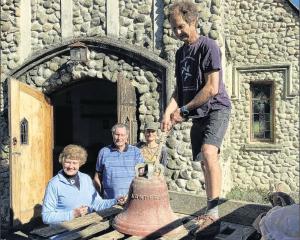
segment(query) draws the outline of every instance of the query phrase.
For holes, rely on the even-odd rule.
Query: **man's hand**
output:
[[[172,124],[175,124],[183,122],[185,120],[180,113],[180,108],[178,108],[171,114],[171,118]]]
[[[128,196],[126,195],[124,196],[122,196],[118,197],[117,202],[118,205],[123,206],[127,201]]]
[[[164,132],[169,132],[171,130],[173,123],[172,125],[171,116],[166,114],[163,117],[163,118],[161,122],[161,130]]]
[[[178,105],[176,99],[173,97],[172,97],[169,104],[168,105],[163,116],[163,118],[161,122],[161,130],[164,132],[168,132],[172,129],[173,123],[172,117],[172,113],[178,109]],[[174,97],[174,92],[173,95]]]
[[[139,177],[140,177],[144,176],[145,172],[145,168],[143,167],[139,168],[138,171]]]
[[[88,212],[88,207],[86,206],[81,206],[81,207],[73,209],[73,215],[75,218],[83,216],[87,214]]]

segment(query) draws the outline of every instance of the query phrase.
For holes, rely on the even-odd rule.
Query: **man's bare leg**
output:
[[[208,144],[204,144],[202,147],[203,160],[202,165],[203,163],[205,181],[206,191],[208,201],[207,212],[209,214],[213,215],[214,217],[218,217],[218,199],[220,195],[221,191],[221,170],[220,165],[218,159],[218,149],[216,146]]]

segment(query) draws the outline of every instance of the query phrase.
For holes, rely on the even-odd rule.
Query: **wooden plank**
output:
[[[98,224],[93,224],[84,229],[80,231],[71,233],[60,238],[58,239],[63,240],[70,240],[81,239],[85,239],[94,235],[110,228],[110,224],[109,221],[104,221],[106,222],[96,223]]]
[[[114,207],[97,212],[92,213],[79,218],[76,218],[70,221],[64,222],[58,225],[54,226],[50,226],[38,229],[36,229],[30,232],[30,234],[35,235],[36,235],[47,238],[48,237],[59,234],[64,232],[69,231],[75,230],[85,226],[87,226],[93,223],[97,223],[108,217],[112,217],[121,212],[122,208],[114,206],[116,207]]]
[[[178,218],[179,217],[178,221],[177,221],[172,224],[173,225],[173,229],[171,232],[167,232],[169,233],[170,236],[168,236],[168,234],[164,235],[159,238],[155,238],[155,239],[168,240],[177,240],[186,238],[187,239],[191,239],[191,237],[189,235],[189,231],[194,227],[195,227],[193,219],[195,218],[192,216],[188,216],[181,214],[177,214]],[[132,236],[128,238],[125,239],[128,240],[140,240],[148,238],[146,237]],[[174,229],[178,229],[179,231],[175,233],[172,234],[172,231],[176,230]],[[181,220],[184,224],[180,223]]]
[[[192,216],[187,216],[183,214],[176,214],[180,219],[183,223],[179,232],[172,236],[173,235],[169,236],[165,235],[162,237],[162,240],[184,240],[182,239],[191,240],[195,238],[189,234],[189,231],[196,227],[194,218],[196,217]],[[178,227],[180,227],[179,225]]]
[[[167,234],[162,236],[161,240],[175,240],[184,239],[185,237],[189,237],[189,229],[185,227],[182,225],[174,229],[174,230],[176,229],[180,230],[175,234],[171,234],[169,237]]]
[[[91,240],[115,240],[122,239],[126,236],[123,234],[118,232],[118,231],[115,230],[110,232],[97,237],[92,238]]]
[[[103,218],[96,213],[93,213],[89,214],[79,218],[75,218],[74,220],[68,222],[64,222],[60,224],[54,226],[50,226],[39,229],[34,230],[29,233],[31,234],[37,235],[43,237],[48,237],[59,234],[66,231],[71,231],[91,224],[95,222],[103,220]]]
[[[134,87],[129,80],[124,78],[123,74],[119,73],[118,75],[117,84],[117,106],[118,122],[126,124],[129,128],[130,130],[129,139],[129,143],[132,144],[136,143],[137,139],[136,140],[137,132],[136,107],[136,98],[135,89]]]
[[[20,98],[20,88],[17,80],[11,79],[8,85],[8,97],[9,123],[10,145],[11,143],[10,156],[10,171],[11,203],[11,207],[15,216],[19,217],[21,209],[19,202],[20,196],[19,197],[22,188],[22,184],[20,184],[21,174],[23,168],[17,167],[20,162],[20,156],[21,154],[20,149],[20,145],[19,141],[20,137],[19,125],[20,121],[20,104],[19,106]]]
[[[43,93],[34,88],[12,78],[9,83],[9,89],[10,123],[11,148],[10,157],[11,162],[10,167],[11,193],[11,197],[14,225],[31,221],[36,217],[40,215],[42,201],[44,196],[44,192],[48,182],[53,173],[52,164],[53,164],[52,149],[53,136],[52,135],[52,107],[50,101],[47,100]],[[26,132],[27,139],[26,144],[21,144],[20,133],[20,124],[23,120],[27,123]]]
[[[259,214],[263,212],[267,212],[271,207],[270,205],[259,204],[239,201],[227,199],[220,199],[219,212],[222,221],[251,226],[253,222]],[[206,197],[185,193],[181,193],[169,191],[170,201],[171,206],[174,212],[181,213],[189,215],[198,216],[204,213],[206,208],[207,201]]]
[[[185,229],[185,230],[182,231],[175,235],[171,236],[163,236],[162,239],[165,240],[179,240],[185,237],[189,237],[189,231]]]
[[[136,236],[132,236],[128,238],[125,239],[128,240],[141,240],[145,238],[143,237]]]
[[[119,213],[123,210],[123,207],[122,207],[118,205],[117,205],[115,206],[114,206],[110,208],[99,211],[96,213],[99,215],[104,219],[104,218],[108,218],[109,216],[109,218],[113,217]]]

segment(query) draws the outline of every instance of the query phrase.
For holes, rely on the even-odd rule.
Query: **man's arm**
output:
[[[169,131],[171,128],[174,122],[173,121],[173,115],[172,115],[178,108],[178,104],[176,98],[177,93],[177,89],[175,89],[173,94],[172,95],[171,99],[164,113],[163,118],[161,123],[161,127],[162,131]]]
[[[102,196],[103,192],[102,190],[103,190],[101,183],[102,182],[102,178],[100,173],[96,172],[95,173],[94,178],[94,182],[96,190],[98,191],[101,196]]]
[[[190,102],[185,105],[188,110],[190,111],[197,108],[205,103],[211,98],[218,94],[219,88],[219,70],[215,70],[204,74],[205,79],[206,83],[205,85],[196,95]],[[173,120],[177,123],[181,122],[184,120],[181,115],[180,113],[180,109],[178,108],[173,114]]]
[[[102,178],[102,174],[104,170],[103,167],[103,160],[104,156],[105,148],[102,148],[99,152],[97,158],[95,170],[94,180],[94,184],[97,191],[99,192],[100,196],[103,196],[104,190],[102,184],[103,179]]]
[[[205,103],[212,97],[213,97],[218,94],[219,88],[219,70],[215,70],[204,74],[205,79],[206,83],[205,85],[188,104],[186,104],[187,109],[190,110],[197,108]]]

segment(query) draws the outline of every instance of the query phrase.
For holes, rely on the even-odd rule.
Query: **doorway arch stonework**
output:
[[[110,81],[116,83],[120,75],[134,87],[139,99],[137,109],[139,116],[139,120],[142,129],[145,121],[158,121],[160,117],[160,110],[165,108],[166,102],[170,96],[172,87],[171,87],[169,72],[172,70],[170,64],[153,53],[141,48],[120,41],[116,41],[106,37],[100,39],[88,38],[78,38],[52,47],[40,53],[27,61],[20,67],[11,73],[9,78],[14,78],[38,89],[47,95],[64,88],[87,77],[99,79],[101,81]],[[73,63],[70,59],[70,45],[78,41],[86,45],[90,52],[89,62],[85,63]]]

